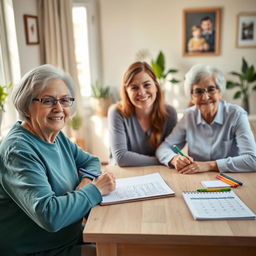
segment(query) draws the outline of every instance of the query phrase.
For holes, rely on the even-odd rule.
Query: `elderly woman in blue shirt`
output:
[[[226,102],[221,98],[226,86],[226,81],[222,72],[216,68],[206,65],[199,64],[192,67],[185,76],[185,81],[184,85],[186,95],[190,97],[193,105],[186,110],[183,117],[176,126],[172,132],[158,148],[156,154],[160,162],[170,167],[175,167],[179,173],[188,174],[211,171],[226,172],[249,172],[256,171],[256,145],[254,139],[248,120],[247,113],[240,107]],[[188,148],[188,156],[183,156],[173,151],[173,146],[176,145],[182,149],[187,142]]]

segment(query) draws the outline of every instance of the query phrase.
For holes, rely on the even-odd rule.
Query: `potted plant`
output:
[[[110,88],[109,86],[104,86],[100,83],[97,81],[95,84],[91,85],[92,93],[91,95],[92,99],[92,109],[93,109],[95,114],[99,116],[107,116],[107,112],[109,107],[112,103],[112,99],[111,95]]]
[[[79,130],[80,126],[81,128],[82,122],[82,117],[78,114],[77,114],[71,118],[68,122],[68,124],[71,128],[71,129],[75,131]]]
[[[0,85],[0,136],[1,134],[1,129],[2,119],[2,115],[5,110],[4,109],[4,105],[6,98],[7,98],[9,89],[12,87],[12,83],[8,83],[7,85]]]
[[[0,112],[3,112],[4,110],[4,104],[6,99],[8,95],[8,90],[12,87],[12,83],[8,83],[7,85],[0,85]]]
[[[82,117],[78,114],[77,114],[71,118],[68,122],[68,126],[71,128],[70,133],[70,140],[75,143],[79,146],[84,150],[86,150],[85,140],[84,140],[80,130],[79,130],[81,127],[83,123],[83,121]]]
[[[166,71],[165,68],[165,57],[162,51],[160,51],[155,61],[153,58],[151,61],[151,66],[156,76],[159,81],[159,82],[162,86],[166,81],[166,78],[167,80],[169,74],[177,73],[179,71],[176,69],[170,69]],[[170,83],[175,84],[179,82],[181,82],[180,81],[174,78],[170,79],[172,80],[168,80]]]
[[[234,99],[238,99],[241,98],[242,100],[242,105],[244,109],[248,112],[248,115],[250,113],[249,102],[249,98],[252,92],[252,90],[256,90],[256,83],[255,85],[256,79],[256,71],[253,65],[249,66],[247,62],[244,58],[242,58],[242,62],[241,73],[233,71],[229,74],[231,74],[237,77],[239,81],[235,81],[229,80],[227,82],[227,89],[231,89],[236,88],[238,89],[235,93],[233,97]]]

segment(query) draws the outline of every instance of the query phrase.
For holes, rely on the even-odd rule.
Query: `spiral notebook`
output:
[[[191,213],[195,220],[213,220],[234,219],[255,219],[256,216],[243,202],[232,190],[227,192],[183,192],[183,197]]]

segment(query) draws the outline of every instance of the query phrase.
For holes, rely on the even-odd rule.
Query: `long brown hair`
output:
[[[150,116],[151,130],[152,132],[150,136],[150,143],[153,148],[156,148],[160,143],[161,136],[166,117],[167,113],[166,108],[164,103],[164,99],[162,90],[150,65],[145,62],[135,62],[129,66],[123,77],[120,94],[121,100],[117,104],[117,108],[124,117],[128,118],[135,113],[135,107],[131,102],[129,98],[126,90],[128,86],[129,86],[135,75],[141,72],[147,73],[153,80],[157,88],[157,93],[155,103],[154,101],[152,112]]]

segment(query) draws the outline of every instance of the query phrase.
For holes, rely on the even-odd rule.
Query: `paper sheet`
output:
[[[103,197],[102,204],[118,202],[136,199],[147,198],[168,195],[174,195],[174,191],[166,184],[159,173],[148,174],[148,175],[132,177],[128,178],[116,179],[116,189],[109,194]]]

